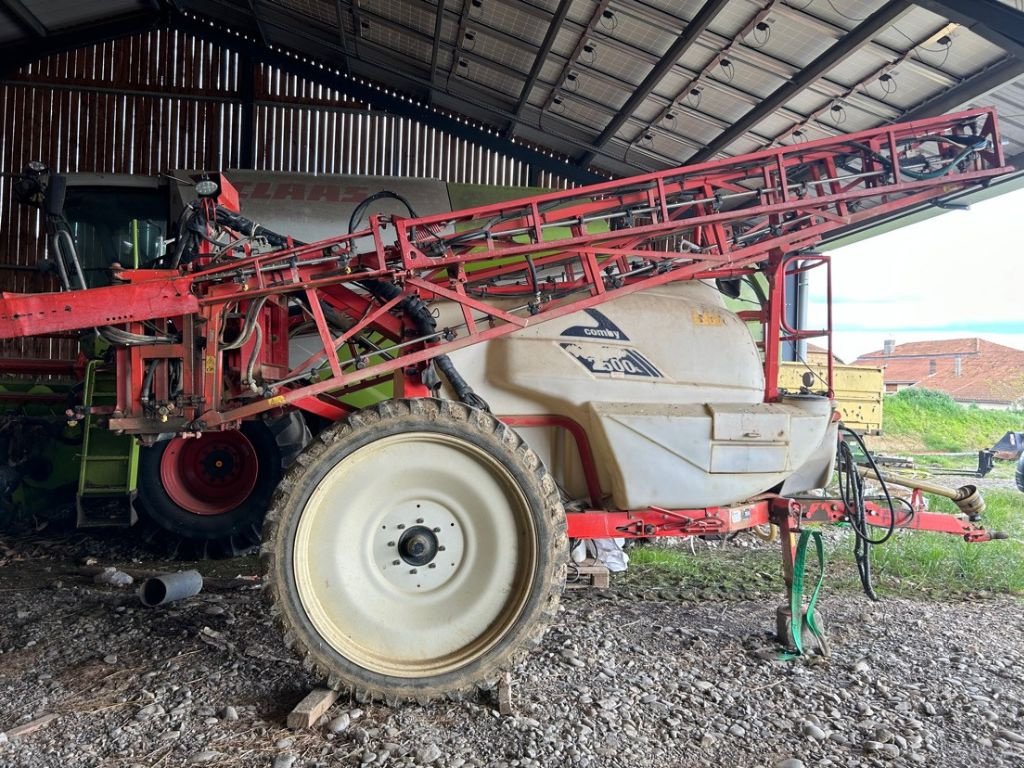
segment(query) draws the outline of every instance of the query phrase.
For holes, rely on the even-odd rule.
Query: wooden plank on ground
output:
[[[592,559],[587,559],[581,563],[569,565],[565,589],[579,589],[584,588],[607,589],[610,584],[610,571],[602,562]]]
[[[499,713],[506,716],[511,715],[513,711],[512,703],[511,684],[511,674],[507,671],[502,674],[498,683],[497,696]]]
[[[41,729],[57,718],[58,714],[48,713],[28,722],[14,727],[6,731],[8,739],[12,740],[29,735]]]
[[[334,704],[339,695],[338,691],[326,689],[316,689],[311,692],[292,710],[287,719],[287,727],[294,729],[309,728]]]

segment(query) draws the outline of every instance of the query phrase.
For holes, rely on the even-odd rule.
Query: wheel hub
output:
[[[437,554],[439,545],[437,537],[433,531],[420,525],[404,530],[399,540],[397,546],[400,557],[407,563],[414,566],[426,565],[432,561]]]
[[[188,512],[199,515],[220,515],[235,509],[246,500],[256,484],[259,472],[259,460],[253,445],[239,429],[205,435],[199,438],[173,438],[168,444],[161,458],[160,477],[165,492],[174,503]]]
[[[463,559],[465,543],[463,529],[457,518],[443,505],[425,499],[406,503],[384,516],[377,528],[373,543],[373,559],[382,576],[393,585],[405,591],[422,592],[441,587],[455,575]]]
[[[230,478],[234,472],[236,463],[232,453],[222,448],[215,448],[201,461],[204,473],[211,481],[224,481]]]

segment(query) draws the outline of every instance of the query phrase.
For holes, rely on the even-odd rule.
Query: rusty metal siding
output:
[[[0,265],[0,291],[55,290],[55,282],[35,268],[45,254],[39,215],[12,202],[12,175],[36,158],[61,173],[90,172],[152,175],[175,168],[221,169],[243,166],[244,84],[251,81],[254,168],[272,171],[423,177],[469,183],[565,187],[567,182],[549,173],[534,174],[529,165],[413,120],[377,112],[338,91],[287,74],[263,64],[252,65],[233,53],[179,31],[160,30],[55,55],[26,67],[0,86]],[[70,342],[0,342],[0,356],[68,356],[74,353]]]
[[[284,74],[269,66],[260,66],[256,74],[255,163],[256,169],[306,173],[327,173],[434,178],[455,182],[524,186],[530,184],[530,168],[527,164],[439,131],[410,119],[367,110],[363,105],[353,102],[340,93]]]

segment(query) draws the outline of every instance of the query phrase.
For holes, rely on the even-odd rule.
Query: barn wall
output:
[[[26,67],[0,86],[0,175],[0,290],[24,292],[54,290],[57,284],[34,267],[44,255],[39,214],[12,202],[12,175],[32,160],[41,160],[58,173],[95,172],[153,175],[176,168],[222,169],[247,166],[246,149],[251,144],[251,165],[257,169],[309,173],[366,174],[436,178],[452,182],[510,185],[566,186],[564,181],[547,173],[531,173],[530,165],[412,120],[378,112],[338,91],[296,77],[173,29],[156,31],[56,55]],[[0,356],[72,356],[68,342],[0,342]],[[246,94],[252,92],[252,114],[246,116]]]

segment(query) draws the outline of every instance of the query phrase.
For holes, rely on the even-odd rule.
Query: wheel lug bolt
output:
[[[417,574],[417,569],[413,568],[414,569],[410,569],[409,573],[415,575],[413,574]]]
[[[393,547],[397,544],[393,541],[389,541],[387,544],[388,547]]]
[[[436,564],[434,563],[430,563],[429,565],[428,563],[428,568],[432,568],[430,569],[436,568]]]
[[[418,524],[422,524],[424,521],[424,519],[422,518],[417,518],[416,523]]]
[[[405,528],[405,524],[398,524],[397,527],[400,531],[401,530]]]
[[[445,546],[441,545],[438,546],[438,551],[445,551]]]
[[[432,529],[434,533],[439,533],[441,529],[439,528],[441,527],[435,527]]]
[[[393,566],[397,566],[400,565],[400,560],[393,560],[392,563]]]

